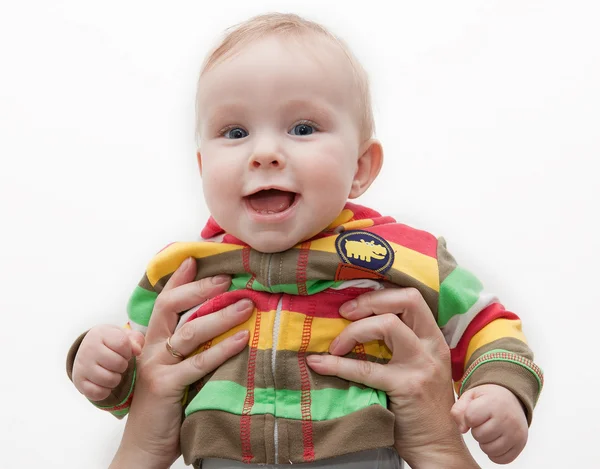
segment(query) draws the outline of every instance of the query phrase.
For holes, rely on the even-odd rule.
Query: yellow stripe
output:
[[[243,246],[208,242],[183,242],[172,244],[159,253],[152,259],[147,268],[147,275],[152,287],[163,277],[174,272],[180,266],[183,261],[189,257],[201,258],[235,250],[241,250]]]
[[[392,242],[388,242],[396,254],[392,268],[400,272],[402,272],[412,277],[431,288],[435,291],[439,291],[439,277],[437,260],[436,259]],[[335,237],[328,237],[315,240],[311,242],[311,249],[337,254],[335,247]]]
[[[496,340],[503,338],[515,338],[525,343],[527,343],[526,339],[522,331],[520,320],[502,319],[498,319],[491,322],[476,334],[474,335],[469,343],[465,360],[465,365],[469,361],[474,352],[479,348]]]
[[[351,210],[347,209],[344,209],[338,216],[327,228],[328,230],[333,229],[349,221],[353,218],[354,214]]]
[[[311,336],[307,352],[318,353],[328,352],[330,344],[350,322],[345,319],[313,318],[311,329]],[[306,315],[300,313],[283,310],[280,316],[279,336],[277,350],[286,350],[299,351],[302,345],[302,332]],[[258,346],[259,350],[270,350],[272,345],[274,317],[277,312],[273,311],[262,312]],[[255,330],[256,310],[250,319],[212,340],[211,345],[212,347],[241,330],[250,330],[250,344]],[[391,353],[382,342],[375,341],[364,344],[365,353],[378,358],[391,359]]]

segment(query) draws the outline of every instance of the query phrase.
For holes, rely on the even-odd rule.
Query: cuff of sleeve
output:
[[[135,356],[129,362],[127,370],[123,373],[121,381],[117,387],[111,391],[111,395],[100,401],[89,401],[95,406],[101,409],[109,412],[119,419],[126,415],[128,412],[131,401],[133,397],[133,390],[135,382],[136,366]],[[67,354],[66,369],[68,377],[72,381],[72,377],[74,362],[79,348],[88,331],[86,331],[77,338],[71,346]]]
[[[531,425],[533,411],[543,387],[544,378],[542,370],[533,362],[519,355],[506,351],[497,350],[486,353],[480,357],[467,369],[459,386],[459,396],[468,390],[484,384],[494,384],[508,388],[521,402],[525,411],[528,424]]]
[[[72,382],[73,380],[72,375],[75,358],[79,348],[88,331],[86,331],[79,336],[74,342],[71,346],[67,354],[66,369],[68,377]]]
[[[135,357],[132,357],[129,362],[127,370],[123,373],[121,381],[111,392],[109,396],[100,401],[89,401],[99,409],[107,411],[119,419],[125,416],[128,412],[133,396],[133,392],[135,383],[136,369],[136,361]]]

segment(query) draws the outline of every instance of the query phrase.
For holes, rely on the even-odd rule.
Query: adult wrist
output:
[[[444,444],[433,444],[419,448],[405,449],[399,452],[401,456],[409,465],[413,469],[481,469],[470,453],[461,436],[460,441]]]
[[[141,448],[134,444],[129,444],[123,441],[117,451],[109,468],[110,469],[169,469],[175,460],[167,459],[152,452],[149,452]]]

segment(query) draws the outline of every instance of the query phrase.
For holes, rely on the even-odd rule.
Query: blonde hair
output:
[[[256,40],[269,35],[293,36],[297,37],[308,34],[314,34],[319,35],[329,40],[340,48],[350,62],[359,96],[359,103],[361,138],[366,140],[372,137],[375,130],[369,82],[367,73],[346,44],[320,24],[303,18],[295,14],[270,13],[253,17],[246,21],[227,29],[224,36],[220,42],[206,58],[201,69],[200,78],[208,71],[227,58],[242,47]],[[196,103],[196,133],[199,127],[198,119],[197,98]],[[197,93],[199,89],[200,81],[199,78]]]

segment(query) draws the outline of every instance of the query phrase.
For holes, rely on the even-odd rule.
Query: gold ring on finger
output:
[[[179,352],[172,347],[170,340],[172,336],[166,339],[166,347],[167,349],[173,357],[181,359],[185,359],[184,355]]]

